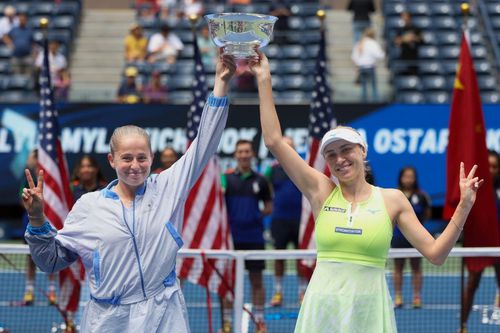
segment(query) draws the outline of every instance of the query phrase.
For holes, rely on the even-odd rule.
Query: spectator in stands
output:
[[[409,201],[419,221],[423,225],[425,221],[431,217],[431,204],[430,197],[423,191],[419,187],[416,169],[413,167],[405,167],[400,170],[398,181],[398,189],[401,190]],[[412,274],[413,296],[413,300],[412,304],[413,308],[421,308],[421,302],[422,275],[421,264],[421,257],[409,258]],[[394,306],[400,309],[403,305],[402,287],[403,283],[403,271],[406,258],[396,258],[394,261],[394,271],[393,280],[395,293]],[[413,247],[406,239],[397,226],[394,228],[393,237],[391,243],[391,247],[396,248],[411,248]]]
[[[71,77],[68,68],[62,68],[57,72],[55,77],[52,77],[52,80],[54,88],[54,97],[57,102],[65,102],[69,100],[69,93],[71,85]]]
[[[204,24],[200,30],[200,34],[197,39],[201,57],[203,64],[208,67],[213,67],[216,61],[217,53],[217,49],[209,34],[209,30],[208,25]]]
[[[4,42],[12,51],[11,63],[12,65],[12,71],[16,74],[27,74],[31,77],[32,76],[34,43],[33,34],[33,30],[27,26],[27,17],[26,13],[19,13],[18,17],[19,19],[19,26],[12,28],[8,34],[4,35]]]
[[[192,15],[196,15],[200,18],[204,13],[204,9],[203,2],[198,0],[184,0],[182,8],[183,7],[182,11],[185,18],[189,18]]]
[[[229,222],[235,250],[263,250],[265,244],[263,234],[264,230],[263,217],[272,213],[272,203],[271,192],[268,181],[261,175],[252,169],[252,163],[254,152],[251,141],[240,139],[236,144],[234,155],[237,165],[235,169],[224,174],[222,178],[222,185],[225,196]],[[252,290],[252,299],[253,309],[259,332],[265,332],[264,315],[265,292],[263,282],[262,271],[265,267],[265,262],[261,260],[245,261],[245,266],[248,271]],[[227,303],[224,308],[224,322],[223,332],[230,331],[231,313],[231,308]]]
[[[179,11],[180,5],[178,4],[179,0],[158,0],[160,8],[160,12],[159,15],[161,20],[164,21],[168,22],[172,25],[177,23],[179,19],[182,15],[182,11],[180,9]]]
[[[184,46],[182,42],[176,34],[170,31],[170,27],[166,24],[163,24],[160,29],[160,31],[152,35],[149,41],[148,48],[148,58],[150,62],[154,62],[162,60],[168,62],[166,63],[172,64],[176,62],[178,54],[182,50]]]
[[[26,271],[25,286],[25,291],[23,299],[23,304],[29,306],[33,305],[35,300],[35,292],[34,292],[36,277],[36,266],[29,254],[26,263],[27,267]],[[50,305],[56,304],[57,300],[56,291],[56,274],[49,274],[48,276],[49,284],[48,289],[46,294]],[[38,150],[36,149],[31,151],[26,162],[26,167],[32,174],[37,175],[39,170],[38,165]],[[25,229],[28,225],[29,221],[27,212],[24,212],[22,219]],[[20,197],[22,194],[22,189],[29,185],[25,179],[20,189]]]
[[[60,45],[58,40],[51,39],[48,43],[49,64],[50,68],[51,78],[53,79],[57,76],[59,71],[67,68],[67,60],[64,54],[59,51]],[[35,66],[37,77],[41,70],[43,66],[44,58],[44,52],[39,52],[35,60]]]
[[[368,102],[368,85],[371,84],[371,93],[372,101],[377,102],[378,100],[377,80],[376,71],[376,63],[384,59],[385,54],[382,48],[375,38],[375,30],[368,26],[363,34],[363,36],[354,46],[351,56],[352,60],[358,69],[358,76],[362,89],[361,93],[363,102]]]
[[[270,5],[270,15],[278,17],[278,21],[275,22],[274,26],[273,41],[278,44],[283,44],[287,42],[287,38],[286,34],[288,30],[288,19],[291,15],[290,6],[288,0],[277,0],[272,2]]]
[[[252,3],[252,1],[250,0],[228,0],[229,4],[240,5],[247,5]]]
[[[418,52],[419,47],[423,41],[420,29],[419,29],[412,24],[411,15],[409,12],[402,12],[400,16],[403,23],[402,27],[397,31],[397,35],[395,39],[395,43],[400,49],[400,59],[405,61],[407,64],[407,69],[405,74],[414,75],[418,75],[418,64],[417,62],[419,57]]]
[[[274,196],[271,224],[271,233],[275,249],[284,250],[291,243],[295,249],[299,249],[299,232],[301,215],[302,195],[287,175],[279,162],[276,161],[266,169],[265,176],[271,184]],[[283,294],[282,290],[285,260],[275,260],[275,271],[274,294],[270,302],[271,306],[282,306]],[[301,301],[307,286],[307,282],[301,278],[299,285],[299,301]],[[294,148],[293,140],[286,136],[284,139],[288,145]],[[297,271],[299,271],[299,261],[297,261]]]
[[[19,26],[19,20],[17,16],[16,15],[16,8],[11,5],[7,5],[4,9],[4,15],[0,20],[0,40],[2,40],[4,36],[4,35],[8,34],[13,27],[15,27]]]
[[[375,10],[374,0],[351,0],[348,6],[348,10],[353,13],[352,27],[353,25],[353,45],[357,43],[360,39],[364,33],[365,29],[371,26],[370,16]]]
[[[161,166],[153,171],[152,173],[159,173],[162,171],[166,170],[172,166],[179,158],[179,154],[176,150],[171,147],[167,147],[162,150],[160,154],[160,158]]]
[[[124,41],[125,53],[125,61],[129,63],[137,62],[141,62],[145,61],[147,53],[147,47],[148,43],[147,39],[143,36],[143,29],[140,25],[133,23],[129,30],[129,34],[125,37]]]
[[[75,164],[71,178],[71,183],[74,203],[84,194],[104,188],[107,184],[106,180],[96,159],[90,155],[84,154]]]
[[[466,288],[464,292],[464,298],[463,305],[461,309],[461,319],[462,321],[459,333],[467,333],[466,325],[473,305],[475,292],[476,292],[478,287],[484,270],[476,271],[468,270],[468,275]],[[495,151],[489,149],[488,158],[490,175],[491,175],[493,182],[494,194],[497,210],[497,219],[500,229],[500,155]],[[497,287],[497,293],[495,299],[495,307],[500,309],[500,295],[498,292],[500,289],[500,260],[498,257],[497,260],[493,267],[494,267]],[[486,229],[485,232],[489,232]]]
[[[142,96],[144,103],[149,103],[153,104],[158,103],[167,103],[168,90],[166,86],[162,84],[161,79],[161,73],[158,71],[153,71],[151,75],[150,79],[148,83],[142,90]]]
[[[125,70],[125,79],[120,86],[117,94],[118,102],[121,103],[133,104],[141,102],[142,96],[139,88],[137,84],[137,76],[138,72],[135,67],[127,67]]]
[[[157,0],[136,0],[135,7],[136,5],[137,16],[143,18],[145,18],[154,19],[159,11],[159,7],[158,2]]]

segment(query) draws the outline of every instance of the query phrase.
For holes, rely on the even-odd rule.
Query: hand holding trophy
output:
[[[256,48],[261,48],[267,45],[272,37],[274,25],[278,18],[273,16],[257,14],[239,13],[218,13],[204,16],[207,20],[211,38],[217,46],[223,48],[224,54],[232,55],[237,59],[245,59],[257,57]]]

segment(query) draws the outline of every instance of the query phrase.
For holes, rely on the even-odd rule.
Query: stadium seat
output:
[[[458,57],[460,53],[460,47],[458,46],[443,46],[439,48],[439,51],[441,58],[446,59],[458,59]]]
[[[407,11],[413,16],[411,17],[415,17],[419,15],[427,15],[429,12],[429,7],[427,3],[419,2],[415,2],[417,3],[409,3],[406,5],[407,9]]]
[[[398,103],[413,104],[424,103],[425,99],[424,100],[424,96],[422,93],[413,91],[414,92],[397,92],[395,97],[395,101]]]
[[[383,11],[386,16],[398,16],[405,10],[405,6],[403,4],[399,3],[384,2],[383,5]]]
[[[11,91],[6,91],[0,92],[0,100],[5,103],[25,103],[34,102],[38,100],[38,96],[34,93],[20,90],[9,90]]]
[[[185,74],[189,75],[193,75],[194,71],[194,61],[191,59],[188,59],[184,60],[179,60],[174,64],[169,67],[168,71],[170,74],[174,74],[178,75],[180,74],[184,75]]]
[[[440,91],[438,92],[426,92],[425,95],[425,101],[426,103],[437,104],[449,103],[450,101],[450,95],[448,92],[444,91]]]
[[[303,72],[303,65],[302,61],[298,60],[287,60],[280,62],[279,67],[280,73],[287,74],[299,74]]]
[[[283,89],[286,90],[293,90],[310,91],[313,89],[314,85],[313,81],[311,76],[297,75],[285,75],[287,76],[282,76],[283,82],[282,81]]]
[[[75,20],[73,16],[67,15],[60,15],[62,16],[53,17],[49,25],[51,29],[62,30],[67,30],[71,32],[72,36],[75,28]]]
[[[144,29],[151,29],[155,30],[159,28],[158,21],[153,17],[141,17],[137,18],[137,24],[138,24]]]
[[[173,91],[168,93],[168,100],[170,103],[179,104],[189,104],[193,100],[193,96],[192,91]]]
[[[301,45],[286,45],[281,48],[282,52],[282,58],[287,59],[301,58],[305,56],[305,50],[303,46]]]
[[[440,62],[438,61],[422,61],[419,65],[419,72],[423,75],[434,75],[441,74],[443,73]]]
[[[8,90],[31,90],[33,87],[32,82],[30,77],[24,75],[20,75],[16,74],[17,75],[11,75],[8,80],[5,84],[5,89]]]
[[[430,5],[429,11],[431,15],[435,15],[440,16],[445,15],[443,16],[450,15],[454,15],[454,12],[452,7],[451,4],[447,3],[435,3],[431,2]]]
[[[306,100],[310,100],[312,96],[308,93],[298,90],[299,91],[284,91],[277,94],[276,97],[277,102],[281,104],[295,104],[302,103]]]
[[[498,104],[500,101],[500,93],[498,92],[487,92],[485,93],[481,93],[481,98],[483,103],[485,103]]]
[[[490,74],[492,69],[491,68],[491,64],[487,61],[475,61],[474,63],[476,72],[478,75],[483,74]]]
[[[476,47],[472,47],[470,50],[473,57],[477,60],[482,59],[484,60],[487,56],[487,51],[485,47],[483,46],[478,46]]]
[[[29,12],[29,16],[40,15],[44,15],[51,16],[54,10],[54,3],[52,2],[42,2],[38,3],[32,3],[30,4],[28,14]]]
[[[438,46],[439,45],[455,45],[459,44],[461,39],[461,35],[455,32],[441,31],[442,32],[436,31],[436,37]]]
[[[316,3],[306,3],[305,2],[298,4],[298,3],[291,6],[290,10],[294,15],[299,16],[306,16],[304,17],[310,16],[314,16],[319,8],[318,4]]]
[[[432,21],[432,25],[434,29],[447,30],[455,30],[458,28],[457,23],[453,17],[441,17],[438,19],[436,19]]]
[[[265,53],[267,57],[271,59],[274,58],[280,58],[282,53],[282,51],[280,47],[278,45],[274,44],[270,44],[263,48],[263,52]]]
[[[3,58],[10,59],[12,53],[11,49],[4,45],[0,45],[0,59]]]
[[[193,79],[192,75],[178,75],[172,76],[172,75],[168,77],[167,85],[169,89],[174,90],[187,90],[192,88],[193,80]]]
[[[420,16],[422,17],[417,16],[412,18],[412,22],[414,26],[419,28],[422,29],[426,29],[430,28],[432,24],[432,20],[429,17],[425,16]]]
[[[283,89],[283,81],[282,76],[278,75],[274,75],[272,79],[272,84],[273,90],[278,91],[284,90]]]
[[[500,29],[500,16],[498,17],[492,17],[491,19],[491,23],[494,29]]]
[[[421,78],[422,86],[424,91],[435,90],[442,90],[446,88],[447,84],[445,78],[442,76],[426,76]]]
[[[486,91],[494,91],[496,88],[496,80],[494,76],[488,75],[482,75],[477,77],[478,85],[481,92]]]
[[[307,29],[320,29],[321,25],[321,20],[316,16],[313,16],[305,18],[304,23],[305,23],[304,28]]]
[[[426,30],[427,31],[422,31],[421,33],[423,41],[424,44],[429,45],[433,45],[437,44],[437,40],[436,35],[434,32]]]
[[[395,16],[391,17],[387,17],[385,21],[385,29],[389,30],[388,31],[400,28],[402,27],[403,23],[399,16]]]
[[[304,23],[303,18],[296,16],[292,16],[288,18],[288,23],[287,21],[288,27],[289,29],[294,30],[299,30],[303,29],[305,24]]]
[[[491,17],[496,16],[500,16],[500,3],[496,2],[498,3],[488,3],[486,4],[487,10],[490,16]]]
[[[76,1],[69,1],[65,0],[67,1],[62,1],[55,5],[54,8],[54,14],[57,15],[71,15],[75,17],[76,20],[80,15],[80,4]]]
[[[10,73],[10,62],[7,60],[1,60],[0,63],[0,74],[6,74]]]
[[[179,55],[179,58],[190,59],[193,57],[194,53],[194,46],[189,44],[185,44]]]
[[[422,59],[436,59],[438,56],[438,47],[434,46],[424,46],[426,45],[419,47],[419,58]]]
[[[395,79],[395,80],[394,84],[397,91],[412,90],[420,90],[421,88],[421,84],[420,80],[418,76],[400,76]]]

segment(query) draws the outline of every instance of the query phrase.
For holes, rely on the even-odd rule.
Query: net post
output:
[[[245,258],[244,254],[240,253],[237,250],[235,253],[236,258],[235,281],[234,299],[233,306],[233,333],[241,333],[242,327],[243,304],[244,290],[244,264]]]

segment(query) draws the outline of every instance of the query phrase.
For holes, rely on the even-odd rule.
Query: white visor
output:
[[[351,143],[358,144],[364,147],[367,153],[368,147],[365,141],[359,133],[349,128],[341,127],[340,128],[336,128],[329,131],[323,136],[320,147],[320,154],[324,155],[326,147],[331,143],[339,140],[343,140],[347,141]]]

